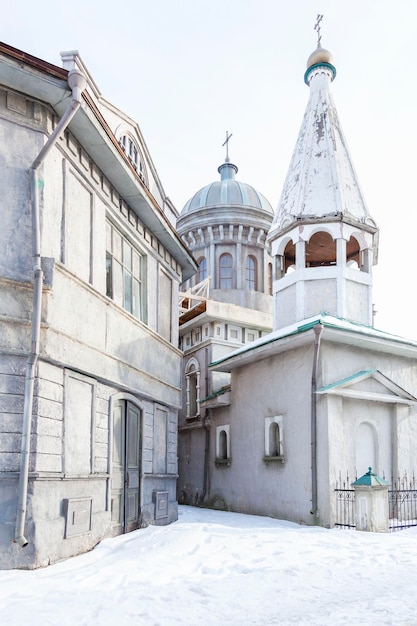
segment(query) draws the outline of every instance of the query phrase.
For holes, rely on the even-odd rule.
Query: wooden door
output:
[[[140,450],[140,409],[128,401],[119,401],[114,405],[113,416],[113,447],[112,470],[112,512],[113,534],[119,534],[129,532],[138,528],[140,516],[140,463],[141,459]]]

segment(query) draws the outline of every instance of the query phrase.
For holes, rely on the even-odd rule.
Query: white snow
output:
[[[64,625],[161,626],[205,626],[308,625],[355,626],[388,625],[417,626],[417,528],[385,534],[308,527],[269,518],[180,506],[178,521],[168,526],[152,526],[101,543],[91,552],[37,571],[0,571],[0,623],[10,626],[28,624],[32,626]]]

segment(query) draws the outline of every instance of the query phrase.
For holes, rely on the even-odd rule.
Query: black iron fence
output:
[[[391,532],[415,526],[417,526],[417,481],[414,476],[409,480],[406,475],[401,478],[395,479],[391,479],[388,491],[389,513],[389,529]],[[357,478],[350,479],[347,474],[346,479],[339,478],[336,482],[335,492],[336,502],[336,516],[335,527],[347,529],[353,529],[356,527],[355,516],[355,490],[351,487],[351,483]]]
[[[335,526],[341,528],[355,528],[355,492],[351,485],[351,483],[357,478],[351,479],[347,473],[346,479],[342,479],[341,474],[336,482],[335,494],[336,496],[336,519]]]
[[[389,507],[389,512],[390,530],[394,531],[414,526],[417,526],[417,483],[414,476],[409,481],[406,476],[395,481],[391,481],[390,487],[388,491]]]

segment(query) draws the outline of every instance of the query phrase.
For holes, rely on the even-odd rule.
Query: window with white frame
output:
[[[186,385],[186,418],[189,419],[199,417],[200,413],[200,367],[197,359],[193,358],[187,363],[185,371]]]
[[[145,290],[144,278],[145,274],[145,258],[133,244],[111,223],[107,221],[106,228],[106,295],[111,298],[139,320],[146,321]]]
[[[215,460],[217,464],[225,463],[230,465],[231,458],[230,447],[230,426],[228,425],[216,426],[216,458]]]
[[[283,420],[282,416],[273,416],[271,417],[266,417],[264,422],[265,436],[265,443],[264,460],[278,460],[283,461],[284,457],[283,425]]]

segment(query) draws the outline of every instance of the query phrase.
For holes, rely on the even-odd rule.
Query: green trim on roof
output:
[[[270,339],[268,334],[252,343],[256,345],[249,345],[239,349],[216,361],[209,363],[209,368],[226,362],[231,359],[250,352],[264,346],[301,333],[309,330],[318,324],[330,329],[335,329],[341,332],[347,332],[351,334],[363,333],[367,338],[382,339],[393,341],[397,343],[417,348],[417,342],[380,330],[370,326],[349,320],[345,318],[338,318],[325,312],[323,312],[309,322],[300,324],[295,330],[282,335],[276,336],[277,331],[272,331]]]
[[[198,401],[201,403],[219,396],[229,392],[231,391],[231,385],[226,385],[217,391],[204,398]]]
[[[363,377],[372,375],[379,370],[374,369],[372,370],[364,370],[356,373],[348,377],[322,387],[316,392],[324,392],[337,387],[353,381]]]
[[[321,317],[307,324],[301,325],[295,330],[279,337],[274,337],[264,342],[260,342],[255,345],[250,345],[243,351],[238,353],[234,352],[216,361],[209,363],[209,367],[211,367],[224,362],[241,354],[245,354],[262,346],[262,347],[279,340],[292,336],[296,335],[311,329],[316,325],[322,323]]]
[[[327,62],[320,62],[310,66],[306,71],[304,75],[304,81],[307,86],[309,86],[308,79],[310,72],[319,67],[326,67],[332,70],[333,75],[332,82],[335,78],[337,73],[336,68],[331,64]]]

